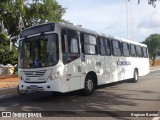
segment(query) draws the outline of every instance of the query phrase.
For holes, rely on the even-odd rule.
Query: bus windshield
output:
[[[33,37],[23,39],[19,41],[19,67],[22,68],[37,68],[53,66],[53,65],[57,64],[59,58],[58,47],[58,38],[57,34],[46,34],[42,35],[41,35]]]

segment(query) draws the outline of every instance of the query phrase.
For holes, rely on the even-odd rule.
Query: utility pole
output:
[[[131,1],[132,2],[131,0],[126,0],[126,22],[127,26],[126,24],[127,28],[126,26],[127,32],[126,31],[127,35],[127,39],[132,40],[134,40],[133,27],[132,13],[132,8],[131,3],[132,5]]]

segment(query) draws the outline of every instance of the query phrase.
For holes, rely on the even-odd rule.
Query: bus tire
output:
[[[87,75],[86,80],[85,78],[85,83],[83,92],[85,96],[89,96],[92,95],[95,89],[95,81],[93,76],[91,75]]]
[[[137,68],[136,70],[135,68],[132,80],[133,83],[137,83],[139,79],[139,76]]]
[[[19,90],[19,86],[18,85],[17,90],[18,94],[23,95],[25,95],[27,92],[27,90]]]

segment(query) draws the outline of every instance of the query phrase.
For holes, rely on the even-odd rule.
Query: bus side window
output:
[[[122,46],[123,56],[125,57],[129,57],[130,55],[130,49],[129,51],[130,47],[129,49],[129,44],[125,42],[122,42]]]
[[[138,57],[142,57],[142,53],[141,46],[137,45],[136,44],[136,49],[137,55]]]
[[[143,47],[142,49],[143,53],[143,57],[146,58],[148,58],[147,49],[148,48]]]
[[[143,47],[141,47],[141,51],[142,55],[141,57],[144,57],[144,54]]]
[[[79,48],[78,39],[78,35],[76,31],[68,30],[68,41],[69,53],[72,54],[79,54]]]
[[[85,54],[90,55],[94,55],[98,53],[97,46],[97,41],[95,36],[93,35],[92,35],[85,33],[81,33],[80,37],[81,35],[81,39],[82,53]]]
[[[78,36],[77,32],[73,30],[65,30],[65,31],[64,33],[62,29],[62,45],[63,59],[63,63],[66,64],[71,62],[75,60],[80,57],[79,49]]]
[[[70,41],[70,49],[69,49],[71,54],[72,53],[75,54],[73,53],[78,54],[79,53],[78,46],[78,39],[74,38],[71,38]]]
[[[100,55],[105,55],[106,54],[105,50],[105,46],[104,41],[105,39],[101,37],[98,37],[98,40],[99,52]]]
[[[62,47],[62,53],[67,53],[68,49],[67,46],[66,42],[67,44],[67,35],[66,31],[67,33],[66,29],[62,29],[61,33],[61,37]]]
[[[137,56],[136,53],[135,45],[131,44],[130,47],[131,51],[131,55],[132,57],[136,57]]]
[[[122,55],[121,52],[122,54],[121,49],[121,45],[120,41],[116,40],[112,40],[112,47],[113,55],[116,56],[121,56]]]
[[[105,38],[105,44],[106,48],[105,46],[106,50],[106,55],[109,56],[111,55],[111,47],[110,40],[107,38]]]

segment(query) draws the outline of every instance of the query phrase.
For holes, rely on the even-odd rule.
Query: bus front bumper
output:
[[[19,90],[35,91],[48,91],[63,92],[61,93],[66,92],[68,91],[66,86],[65,88],[63,84],[63,88],[62,85],[62,79],[58,78],[55,80],[44,83],[27,83],[23,81],[19,80]]]

